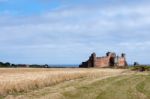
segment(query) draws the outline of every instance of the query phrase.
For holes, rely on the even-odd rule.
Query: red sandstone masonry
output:
[[[125,59],[125,55],[123,52],[120,57],[118,56],[116,56],[116,54],[112,52],[110,52],[106,53],[106,56],[102,57],[96,57],[96,54],[95,53],[91,54],[91,55],[87,61],[86,62],[82,62],[82,63],[79,67],[87,68],[91,67],[104,68],[114,68],[112,67],[121,68],[126,68],[127,66],[126,57]]]

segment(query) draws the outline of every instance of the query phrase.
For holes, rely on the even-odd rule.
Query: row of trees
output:
[[[15,67],[27,67],[40,68],[47,68],[50,67],[46,64],[44,65],[32,64],[34,65],[21,64],[12,64],[8,62],[5,63],[1,62],[0,63],[0,67],[6,67],[4,68]]]
[[[8,62],[5,63],[1,62],[0,63],[0,67],[11,67],[11,64]]]

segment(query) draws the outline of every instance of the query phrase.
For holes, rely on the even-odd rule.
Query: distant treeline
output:
[[[137,66],[132,66],[128,68],[132,70],[135,71],[150,71],[150,66],[148,65],[139,65]]]
[[[11,68],[16,67],[27,67],[40,68],[48,68],[49,66],[47,64],[43,65],[34,64],[30,65],[24,64],[12,64],[8,62],[5,63],[1,62],[0,63],[0,67],[6,68],[10,68],[13,67]]]
[[[4,63],[5,62],[0,62],[0,68],[15,68],[19,67],[28,68],[28,67],[35,68],[76,68],[79,66],[75,65],[53,65],[43,64],[45,65],[34,64],[28,65],[30,64],[12,64],[8,62]]]
[[[0,62],[0,67],[10,67],[11,65],[9,62],[3,63],[4,62]]]

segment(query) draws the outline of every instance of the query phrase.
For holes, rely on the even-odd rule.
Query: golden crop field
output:
[[[35,68],[0,68],[0,99],[150,99],[150,73],[149,71],[141,72],[136,71],[132,71],[129,69],[109,69],[87,68]]]
[[[101,77],[112,76],[120,73],[126,70],[121,70],[103,69],[89,69],[71,68],[51,68],[47,69],[37,68],[1,68],[0,71],[0,95],[2,96],[6,96],[10,94],[16,93],[27,92],[30,90],[32,90],[49,86],[65,81],[66,81],[79,78],[88,77]]]

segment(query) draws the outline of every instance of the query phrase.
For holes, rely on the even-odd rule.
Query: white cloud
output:
[[[141,42],[122,42],[117,45],[124,47],[125,47],[132,50],[136,50],[138,47],[138,50],[145,50],[149,49],[150,45],[150,41],[143,41]]]
[[[150,35],[149,33],[150,29],[148,27],[150,24],[150,16],[149,12],[150,8],[148,4],[139,4],[134,6],[130,5],[119,6],[103,7],[97,7],[92,8],[84,6],[84,7],[62,8],[51,11],[45,12],[38,16],[21,17],[11,16],[1,16],[0,21],[0,31],[1,29],[0,36],[1,34],[0,42],[0,46],[3,46],[0,50],[7,54],[10,49],[13,52],[9,55],[13,55],[12,53],[18,54],[18,57],[29,57],[30,55],[36,59],[36,57],[40,58],[41,57],[52,59],[53,57],[57,58],[62,57],[71,57],[72,62],[80,62],[83,57],[93,51],[95,51],[101,54],[108,50],[111,50],[119,52],[123,51],[127,52],[131,55],[132,50],[138,50],[135,52],[145,53],[140,48],[148,49],[150,44],[148,40]],[[72,58],[79,58],[78,60],[73,61]],[[140,41],[144,43],[136,42],[140,40]],[[74,53],[77,54],[73,57]],[[132,56],[128,57],[131,59]],[[135,49],[138,47],[140,49]],[[60,62],[61,64],[64,60]],[[52,60],[49,62],[53,62]]]

